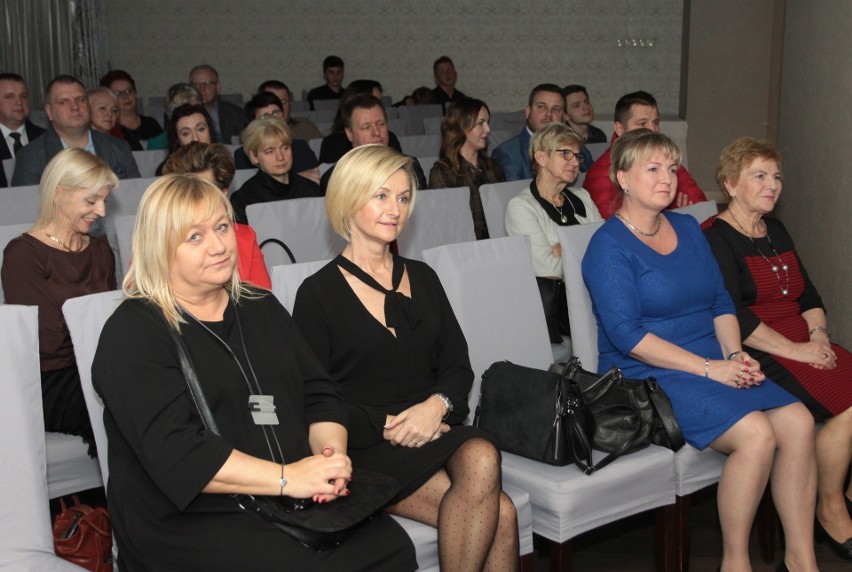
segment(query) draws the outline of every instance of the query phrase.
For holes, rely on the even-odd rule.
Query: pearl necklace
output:
[[[662,222],[662,217],[659,213],[656,218],[656,223],[655,230],[649,233],[647,233],[641,230],[634,225],[628,220],[618,211],[613,214],[618,218],[629,228],[636,233],[642,236],[647,237],[653,237],[660,231]]]
[[[768,265],[772,271],[776,276],[779,288],[783,296],[788,296],[789,292],[789,269],[787,264],[785,264],[777,252],[768,233],[768,229],[765,222],[761,220],[763,224],[763,230],[773,256],[779,260],[777,261],[781,264],[780,269],[783,270],[785,277],[783,285],[781,278],[778,264],[774,263],[761,251],[753,237],[749,234],[738,220],[731,209],[729,207],[728,211],[735,222],[749,240],[755,249]]]
[[[563,203],[562,207],[557,207],[552,201],[548,201],[554,208],[560,216],[561,223],[565,225],[568,221],[568,217],[563,214],[562,208],[567,201],[572,210],[576,220],[576,209],[574,209],[573,205],[566,195],[565,196],[564,191],[560,191],[559,195],[563,195]]]

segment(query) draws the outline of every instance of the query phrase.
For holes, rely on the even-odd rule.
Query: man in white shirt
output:
[[[0,78],[0,133],[3,137],[0,141],[0,161],[15,158],[18,152],[31,141],[46,131],[32,123],[28,119],[30,111],[27,86],[24,80],[20,75],[12,73],[1,73]],[[4,171],[0,167],[0,187],[7,187],[7,182]]]

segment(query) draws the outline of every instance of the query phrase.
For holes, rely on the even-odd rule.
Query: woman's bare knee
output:
[[[752,412],[742,418],[710,444],[712,448],[726,454],[731,454],[739,451],[746,452],[751,455],[766,456],[771,456],[776,448],[776,438],[774,429],[767,416],[761,412]]]
[[[767,416],[771,423],[779,446],[783,446],[789,443],[801,442],[812,445],[815,435],[815,423],[812,415],[802,403],[795,403],[767,412]]]

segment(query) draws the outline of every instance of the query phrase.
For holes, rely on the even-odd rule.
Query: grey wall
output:
[[[287,82],[296,94],[322,83],[321,61],[332,52],[346,60],[346,79],[371,78],[383,82],[386,92],[398,99],[420,85],[433,86],[432,61],[444,53],[454,59],[459,73],[458,89],[485,100],[496,111],[520,110],[534,84],[545,82],[586,84],[602,117],[610,118],[616,98],[629,91],[642,88],[655,93],[665,114],[676,114],[678,107],[683,4],[681,0],[556,0],[520,1],[460,0],[341,2],[333,0],[298,1],[230,0],[164,0],[156,3],[133,0],[110,0],[106,6],[112,67],[127,69],[136,79],[141,96],[163,95],[170,84],[185,80],[191,66],[207,61],[219,70],[224,93],[240,92],[248,96],[262,80],[274,78]],[[655,48],[617,48],[618,38],[653,39]]]
[[[842,0],[811,1],[807,0],[787,0],[781,106],[780,140],[785,178],[779,213],[796,241],[798,251],[829,310],[829,326],[835,339],[847,347],[852,346],[852,225],[852,170],[850,129],[852,125],[852,21],[849,2]]]

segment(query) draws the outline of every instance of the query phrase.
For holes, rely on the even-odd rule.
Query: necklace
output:
[[[51,234],[45,229],[43,229],[44,233],[49,239],[57,244],[69,252],[79,252],[82,248],[82,244],[80,250],[73,250],[63,242],[55,236]]]
[[[562,195],[563,199],[563,203],[562,207],[558,207],[552,202],[548,201],[558,213],[562,224],[566,224],[568,222],[568,218],[563,213],[563,208],[566,202],[568,203],[572,210],[576,220],[576,211],[567,196],[565,196],[564,191],[560,191],[559,195]]]
[[[662,218],[659,212],[656,218],[656,222],[654,231],[647,233],[641,230],[634,225],[628,220],[618,211],[613,214],[618,218],[629,228],[636,233],[642,236],[647,237],[653,237],[660,231],[662,222]]]
[[[775,275],[778,282],[779,288],[783,296],[788,296],[789,292],[789,269],[787,264],[785,264],[777,252],[768,233],[768,228],[765,222],[761,220],[763,224],[763,230],[773,256],[778,259],[778,263],[773,263],[763,252],[758,246],[753,237],[749,234],[738,220],[731,209],[729,207],[728,211],[735,222],[749,240],[758,253],[769,266],[771,270]],[[784,273],[784,280],[783,285],[780,274],[781,269]]]

